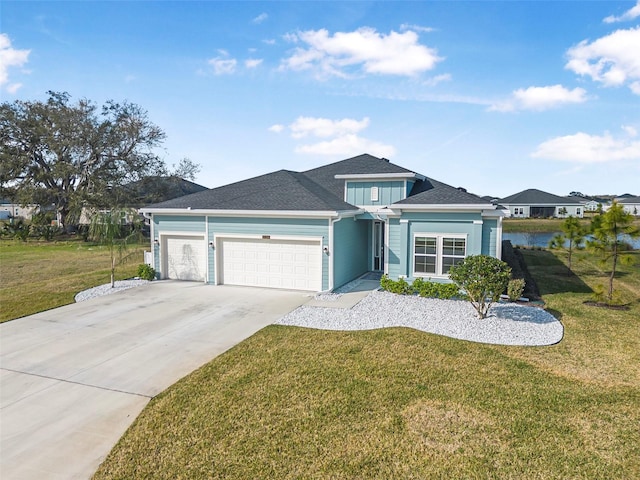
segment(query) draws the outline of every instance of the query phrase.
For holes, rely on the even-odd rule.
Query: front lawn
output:
[[[628,311],[605,310],[584,305],[592,287],[604,278],[596,262],[587,259],[578,263],[578,276],[566,276],[561,261],[546,251],[524,252],[550,311],[560,317],[565,327],[565,339],[556,346],[528,348],[481,345],[401,328],[359,332],[332,332],[270,325],[154,398],[100,467],[95,479],[170,478],[174,479],[221,478],[417,478],[625,479],[640,478],[640,347],[639,265],[625,267],[617,285],[635,298]]]
[[[36,241],[24,242],[4,240],[0,241],[0,322],[2,322],[75,302],[73,297],[80,291],[110,282],[110,257],[107,247],[84,242],[80,238],[67,241],[53,242],[42,242]],[[136,274],[138,265],[143,262],[143,252],[146,244],[131,249],[128,253],[135,253],[130,262],[116,269],[116,280],[130,278]]]

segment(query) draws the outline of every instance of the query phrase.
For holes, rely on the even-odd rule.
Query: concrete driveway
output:
[[[186,375],[308,300],[309,294],[300,292],[208,285],[186,282],[161,281],[110,295],[44,312],[0,325],[0,475],[1,479],[85,479],[91,476],[116,442],[149,401],[153,397]]]

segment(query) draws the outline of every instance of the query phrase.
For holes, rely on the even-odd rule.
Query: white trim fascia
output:
[[[334,247],[334,224],[338,222],[345,217],[339,217],[334,219],[329,219],[328,232],[328,239],[329,257],[328,266],[329,264],[328,273],[328,292],[332,291],[334,287]]]
[[[498,226],[496,236],[496,258],[502,260],[502,248],[503,226],[503,217],[499,217],[498,220]]]
[[[171,208],[164,209],[154,208],[144,208],[139,210],[142,214],[146,213],[162,215],[177,215],[200,216],[233,217],[276,217],[321,218],[332,218],[351,214],[356,215],[362,213],[362,209],[338,211],[302,211],[268,210],[227,210],[205,209]]]
[[[155,234],[155,227],[153,218],[153,214],[149,217],[150,221],[150,240],[151,244],[152,262],[152,267],[155,269],[156,264],[155,259],[156,261],[155,242],[156,239]],[[158,248],[160,244],[159,241],[159,237],[158,240]]]
[[[338,179],[366,181],[370,179],[377,179],[375,180],[388,179],[393,180],[414,178],[419,180],[423,180],[427,178],[420,174],[412,172],[405,173],[386,173],[364,174],[336,174],[334,178]]]
[[[508,216],[510,214],[510,210],[508,209],[496,209],[492,210],[485,210],[481,211],[482,217],[495,217],[495,218]]]
[[[435,211],[470,210],[474,211],[483,210],[495,210],[495,206],[492,204],[444,204],[440,205],[432,204],[393,204],[390,208],[401,210]]]
[[[212,250],[209,246],[209,225],[208,216],[205,215],[205,235],[206,251],[206,255],[205,262],[206,268],[205,283],[209,283],[210,278],[209,277],[209,256]],[[215,261],[214,264],[215,266]]]
[[[383,246],[384,258],[384,262],[383,273],[388,276],[389,273],[389,249],[388,245],[389,237],[389,222],[384,220],[384,239]]]

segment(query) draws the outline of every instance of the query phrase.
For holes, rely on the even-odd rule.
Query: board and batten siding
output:
[[[321,247],[328,247],[329,219],[321,219],[290,218],[226,217],[208,217],[208,242],[213,242],[217,235],[230,236],[236,235],[265,236],[308,237],[318,238],[322,237]],[[322,290],[329,289],[329,257],[323,253],[322,258]],[[210,284],[214,282],[216,269],[215,260],[215,253],[208,256],[209,280]]]
[[[482,244],[482,255],[496,256],[497,249],[498,223],[498,219],[487,219],[483,219]]]
[[[363,274],[369,270],[369,263],[370,249],[368,248],[370,232],[370,222],[363,220],[354,220],[354,218],[348,217],[333,223],[333,252],[329,252],[333,263],[333,275],[334,277],[333,288],[339,287]]]
[[[388,257],[388,272],[390,277],[396,279],[401,276],[413,279],[413,241],[415,234],[429,234],[440,235],[444,234],[465,235],[467,239],[466,255],[477,255],[482,253],[485,249],[483,245],[485,240],[490,242],[490,235],[484,237],[483,232],[484,222],[480,213],[430,212],[405,212],[400,219],[394,218],[389,220]],[[445,281],[447,280],[434,278],[433,281]],[[491,248],[487,247],[487,251]]]
[[[154,256],[154,263],[153,267],[157,272],[161,271],[161,258],[160,246],[153,243],[153,240],[159,240],[160,235],[165,235],[173,233],[180,234],[198,234],[205,235],[205,216],[186,216],[153,214],[154,232],[155,237],[152,241]]]
[[[347,181],[346,190],[346,201],[352,205],[365,206],[386,206],[403,199],[406,198],[405,181]],[[377,200],[372,200],[371,193],[372,187],[378,187]]]

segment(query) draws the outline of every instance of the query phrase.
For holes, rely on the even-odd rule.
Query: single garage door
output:
[[[288,289],[317,291],[321,291],[322,281],[322,250],[320,241],[308,240],[251,239],[229,238],[223,238],[218,241],[219,276],[218,282],[226,284]]]
[[[204,281],[206,272],[206,244],[204,240],[204,236],[199,237],[195,236],[168,236],[164,238],[165,263],[165,267],[164,271],[167,278],[171,279],[195,281]]]

